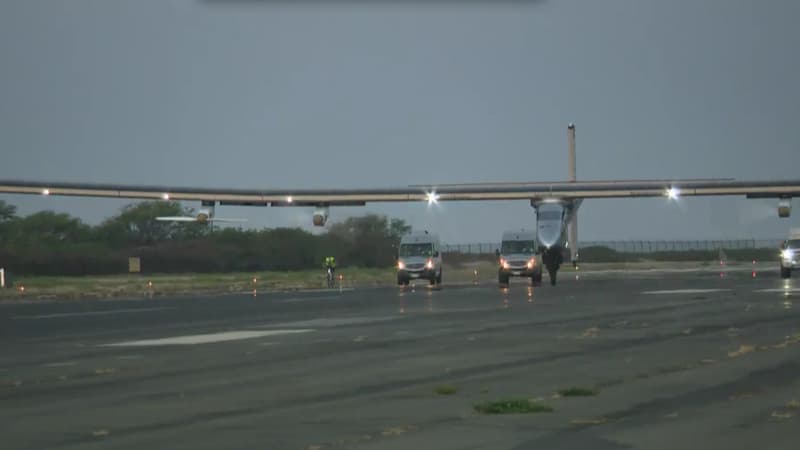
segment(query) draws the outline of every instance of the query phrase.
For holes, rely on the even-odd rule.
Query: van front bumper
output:
[[[499,270],[500,273],[506,276],[513,277],[531,277],[537,275],[541,273],[541,269],[537,266],[531,269],[526,267],[514,268],[516,267],[511,267],[507,269],[501,267]]]
[[[397,277],[401,279],[430,279],[436,277],[435,269],[426,269],[414,270],[407,270],[409,269],[402,270],[398,270]]]

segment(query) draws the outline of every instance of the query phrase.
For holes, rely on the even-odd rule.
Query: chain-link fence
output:
[[[579,248],[596,247],[605,247],[619,252],[632,253],[645,253],[669,251],[708,250],[714,250],[723,249],[728,250],[768,248],[772,249],[780,247],[782,239],[741,239],[739,240],[629,240],[607,241],[581,241]],[[481,254],[493,254],[500,247],[500,243],[474,243],[470,244],[443,245],[443,252],[448,253]]]

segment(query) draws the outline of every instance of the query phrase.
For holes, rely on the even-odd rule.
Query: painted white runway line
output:
[[[317,318],[300,321],[272,323],[262,325],[257,328],[274,328],[278,327],[283,328],[325,328],[352,325],[357,325],[377,323],[402,319],[405,317],[393,315],[395,316],[352,317],[332,318]]]
[[[752,292],[763,293],[793,293],[800,292],[800,288],[771,288],[767,289],[763,289],[755,290]]]
[[[643,291],[642,294],[649,295],[658,295],[681,294],[695,294],[706,293],[721,292],[730,291],[730,289],[723,289],[713,288],[711,289],[685,289],[663,290],[647,291]]]
[[[125,309],[98,311],[88,311],[69,313],[58,313],[38,315],[22,316],[12,316],[11,319],[22,320],[33,320],[59,318],[80,317],[98,316],[107,315],[126,314],[152,312],[172,309],[173,308],[161,307],[155,307],[151,308],[145,308]]]
[[[193,345],[233,341],[271,336],[312,332],[312,329],[288,329],[286,330],[242,331],[236,331],[194,335],[178,336],[165,338],[129,341],[101,345],[101,347],[138,347],[159,346],[182,345]]]

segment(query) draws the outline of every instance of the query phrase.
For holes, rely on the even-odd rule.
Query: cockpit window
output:
[[[561,220],[563,214],[559,211],[539,211],[538,214],[538,219],[543,220]]]

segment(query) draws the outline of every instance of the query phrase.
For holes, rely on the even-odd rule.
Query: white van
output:
[[[427,279],[431,285],[442,283],[442,260],[438,236],[425,232],[414,232],[402,237],[398,250],[397,261],[397,284],[407,286],[412,279]]]
[[[538,250],[537,232],[522,229],[514,231],[507,231],[502,234],[501,248],[496,251],[499,265],[498,274],[499,284],[508,284],[510,277],[526,277],[531,279],[532,285],[537,286],[541,284],[542,276],[542,265]]]

